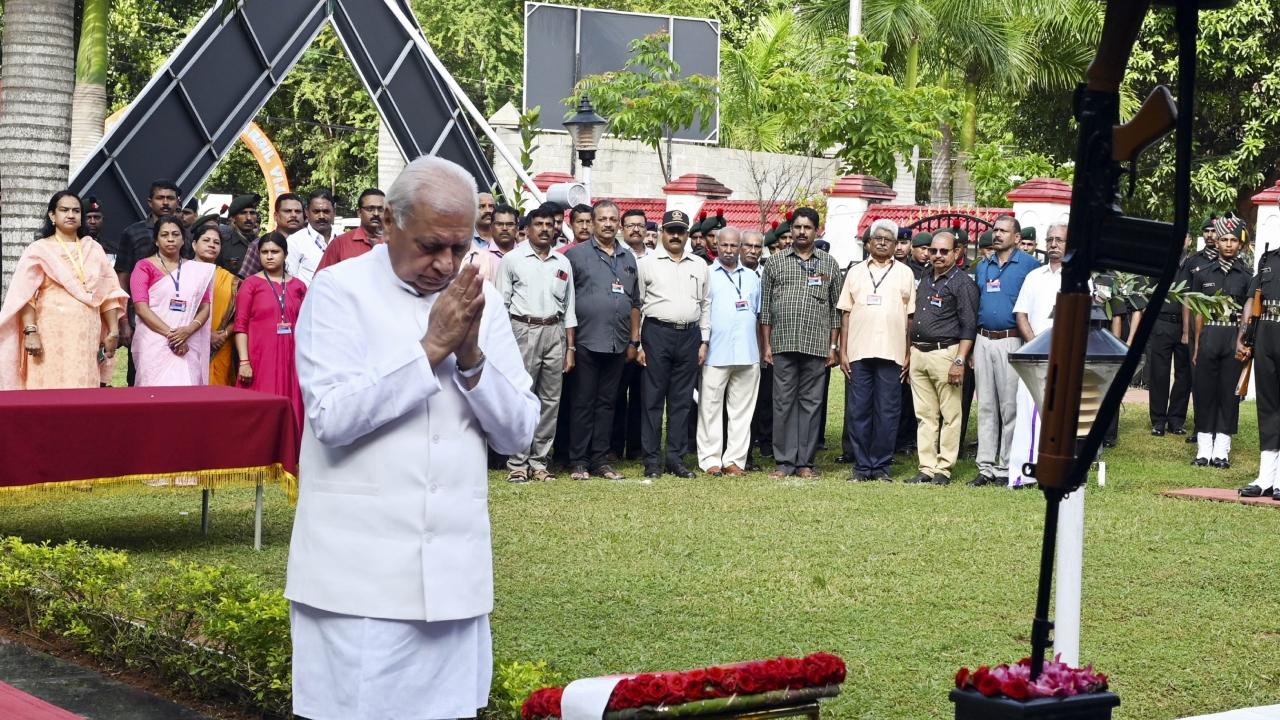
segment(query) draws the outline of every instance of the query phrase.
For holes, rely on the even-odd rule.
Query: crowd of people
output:
[[[969,233],[957,226],[918,233],[878,219],[862,235],[863,260],[840,267],[830,253],[817,210],[801,207],[765,232],[728,226],[722,217],[668,211],[658,220],[609,200],[566,208],[549,201],[526,213],[479,192],[471,247],[458,259],[499,292],[541,411],[529,448],[491,461],[504,464],[511,482],[552,479],[558,467],[575,479],[622,479],[617,460],[641,460],[644,477],[710,475],[740,475],[758,468],[756,456],[773,458],[771,477],[816,477],[817,451],[825,446],[829,385],[836,372],[845,378],[840,457],[854,481],[892,481],[895,454],[915,453],[913,483],[949,484],[962,452],[972,402],[977,402],[977,473],[967,484],[1020,488],[1035,485],[1021,468],[1036,458],[1036,405],[1009,363],[1009,355],[1053,326],[1052,311],[1069,242],[1066,224],[1050,225],[1042,243],[1012,215],[1000,216],[979,238],[971,261]],[[172,181],[156,180],[148,192],[150,215],[113,238],[101,236],[104,207],[65,190],[51,197],[43,229],[21,257],[0,312],[0,388],[105,387],[111,380],[118,345],[127,348],[129,385],[236,385],[289,398],[300,432],[304,419],[293,332],[317,272],[375,249],[384,239],[385,192],[371,187],[357,197],[358,228],[335,235],[336,202],[328,190],[275,197],[272,230],[260,234],[259,195],[238,195],[219,213],[199,216]],[[1201,251],[1188,246],[1179,274],[1188,291],[1230,296],[1238,309],[1222,317],[1200,318],[1178,304],[1161,307],[1146,359],[1152,436],[1191,434],[1197,466],[1228,467],[1240,409],[1234,386],[1249,351],[1241,340],[1255,289],[1263,290],[1257,364],[1262,470],[1241,494],[1270,496],[1280,470],[1280,383],[1276,378],[1280,292],[1268,283],[1279,262],[1276,251],[1263,254],[1256,277],[1246,261],[1242,222],[1229,217],[1204,222]],[[1144,308],[1139,296],[1110,297],[1114,277],[1095,277],[1096,299],[1111,305],[1111,331],[1128,343]],[[1193,402],[1195,427],[1186,425]]]

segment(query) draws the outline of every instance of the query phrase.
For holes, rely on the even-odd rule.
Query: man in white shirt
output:
[[[460,165],[427,155],[409,163],[386,194],[386,243],[316,275],[297,323],[297,367],[305,409],[300,465],[306,468],[292,534],[285,595],[291,602],[294,713],[315,720],[380,720],[393,717],[470,718],[487,702],[493,670],[488,616],[493,606],[492,556],[487,505],[486,444],[503,455],[526,451],[540,412],[499,293],[461,260],[471,248],[476,202],[475,181]]]
[[[1027,275],[1014,307],[1014,316],[1020,333],[1026,342],[1051,329],[1053,324],[1052,313],[1061,284],[1063,260],[1067,247],[1067,224],[1058,222],[1048,228],[1045,239],[1047,263]],[[1016,489],[1035,485],[1035,479],[1022,474],[1024,463],[1034,463],[1038,457],[1039,424],[1038,410],[1029,391],[1019,379],[1015,422],[1009,464],[1009,486]]]
[[[760,330],[758,322],[760,303],[760,280],[756,272],[739,264],[739,242],[743,233],[737,228],[729,226],[720,230],[716,239],[716,260],[709,270],[710,334],[699,394],[697,440],[700,468],[712,476],[744,474],[751,440],[751,426],[760,380]],[[726,434],[724,418],[726,407],[728,417]]]
[[[322,188],[311,192],[306,210],[307,224],[300,230],[287,238],[288,250],[285,267],[287,272],[309,285],[318,270],[325,251],[332,237],[332,225],[335,213],[332,195],[328,190]]]

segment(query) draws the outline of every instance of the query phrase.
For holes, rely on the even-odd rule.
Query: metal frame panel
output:
[[[425,154],[438,155],[462,165],[472,173],[481,189],[497,187],[496,176],[466,119],[466,112],[454,96],[441,72],[423,50],[412,30],[421,36],[421,29],[415,24],[408,28],[401,20],[415,17],[405,0],[370,1],[364,0],[335,0],[331,19],[334,29],[404,157],[410,160]],[[398,7],[401,17],[397,17],[393,4]]]
[[[456,88],[429,50],[405,0],[241,0],[225,15],[219,7],[209,9],[76,172],[69,187],[82,196],[95,195],[107,209],[103,234],[117,236],[125,226],[148,216],[147,195],[153,179],[170,178],[184,190],[182,201],[191,198],[282,82],[330,18],[358,73],[407,158],[436,153],[468,168],[483,188],[496,186],[495,175],[463,113],[476,111],[462,98],[455,97]],[[396,48],[397,55],[388,63],[386,48]]]
[[[602,8],[589,8],[545,2],[538,0],[527,0],[524,4],[524,76],[521,111],[528,111],[530,104],[528,95],[529,59],[528,29],[530,17],[537,11],[544,8],[555,11],[572,11],[574,15],[574,74],[571,85],[581,79],[581,26],[583,13],[623,16],[642,16],[666,21],[669,38],[669,54],[675,58],[675,28],[677,22],[692,23],[705,23],[716,37],[715,74],[718,79],[721,59],[719,40],[721,33],[720,21],[715,19],[667,14],[646,13]],[[720,133],[720,105],[717,98],[714,117],[704,137],[674,137],[677,142],[709,144],[718,144]],[[553,122],[551,116],[544,106],[539,131],[566,133],[557,117]],[[694,127],[681,128],[679,132],[693,133],[697,132]],[[686,76],[691,73],[682,67]]]

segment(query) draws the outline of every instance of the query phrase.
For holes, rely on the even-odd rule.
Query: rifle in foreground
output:
[[[1247,396],[1253,360],[1253,349],[1255,345],[1258,325],[1262,312],[1262,290],[1260,286],[1255,292],[1250,302],[1249,309],[1246,315],[1244,331],[1241,340],[1242,349],[1238,350],[1236,354],[1236,359],[1244,363],[1239,380],[1237,384],[1236,396],[1242,400]]]

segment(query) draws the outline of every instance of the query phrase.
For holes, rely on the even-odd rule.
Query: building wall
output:
[[[768,153],[747,153],[741,150],[677,142],[673,144],[672,179],[689,172],[710,175],[733,190],[732,199],[753,200],[789,200],[801,195],[813,194],[830,185],[838,174],[839,166],[835,160]],[[656,152],[641,143],[606,137],[597,155],[591,174],[591,193],[597,197],[662,197],[664,182]],[[570,172],[573,153],[568,135],[561,133],[541,133],[538,137],[531,175],[546,171]],[[496,132],[515,156],[519,156],[520,140],[518,131],[514,126],[502,123],[505,114],[501,111],[491,121]],[[500,184],[509,188],[514,181],[514,172],[499,158],[494,165]],[[581,167],[576,177],[582,179]]]

